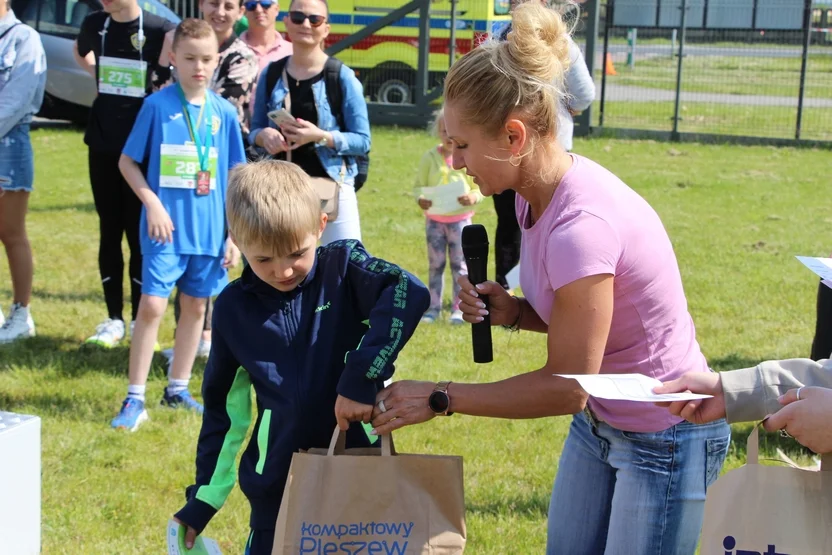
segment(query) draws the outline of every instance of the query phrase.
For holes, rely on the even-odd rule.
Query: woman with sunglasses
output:
[[[250,137],[251,144],[261,147],[270,155],[278,159],[286,159],[287,152],[291,152],[291,160],[312,177],[330,178],[341,184],[337,220],[329,223],[321,239],[322,244],[342,239],[361,239],[359,214],[354,184],[358,169],[355,157],[369,152],[371,140],[367,108],[361,83],[347,66],[341,64],[339,77],[342,101],[340,106],[332,106],[327,96],[323,72],[329,58],[321,46],[330,32],[327,3],[323,0],[294,0],[289,7],[289,15],[284,18],[287,34],[293,45],[293,53],[285,62],[285,79],[280,75],[273,88],[266,85],[268,68],[261,73],[255,98]],[[293,122],[282,122],[280,128],[268,118],[268,113],[285,107],[288,101]]]

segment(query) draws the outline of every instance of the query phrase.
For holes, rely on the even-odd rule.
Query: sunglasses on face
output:
[[[291,11],[288,13],[291,23],[298,25],[302,25],[306,19],[308,19],[311,27],[318,27],[326,21],[326,16],[310,14],[308,15],[300,11]]]
[[[245,9],[248,11],[255,11],[258,4],[261,6],[264,11],[270,9],[274,4],[274,2],[267,0],[251,0],[244,3]]]

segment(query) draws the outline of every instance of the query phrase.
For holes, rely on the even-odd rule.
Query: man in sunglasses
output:
[[[276,61],[292,54],[292,44],[283,38],[281,34],[276,30],[275,25],[280,9],[277,1],[265,0],[248,0],[244,2],[245,12],[249,27],[240,37],[254,52],[258,59],[260,73],[271,62]]]

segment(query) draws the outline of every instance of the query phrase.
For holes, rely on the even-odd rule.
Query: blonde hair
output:
[[[522,157],[532,152],[536,143],[542,139],[555,139],[557,131],[557,110],[565,95],[564,78],[570,62],[569,51],[570,32],[558,11],[547,8],[536,1],[526,1],[515,8],[512,14],[512,28],[505,41],[490,40],[467,53],[451,67],[445,81],[444,94],[446,103],[454,102],[464,123],[482,126],[488,135],[495,136],[511,115],[523,120],[530,132],[529,145]]]
[[[438,137],[440,134],[440,124],[444,117],[444,106],[436,110],[433,114],[433,118],[430,125],[430,130],[432,134]]]
[[[287,256],[301,247],[311,233],[318,233],[321,221],[321,201],[305,173],[296,165],[285,161],[264,160],[236,166],[230,174],[227,193],[226,210],[229,230],[236,243],[243,247],[258,247],[268,249],[277,256]]]
[[[172,43],[172,50],[176,51],[182,39],[199,39],[212,38],[216,39],[216,35],[213,29],[207,21],[195,18],[188,18],[181,21],[174,31],[174,35]]]

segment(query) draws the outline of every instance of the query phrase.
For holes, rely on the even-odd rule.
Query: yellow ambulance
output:
[[[336,57],[354,70],[364,85],[365,93],[370,100],[383,103],[409,103],[413,102],[418,60],[419,9],[365,38],[350,48],[337,53]],[[498,34],[510,21],[510,0],[456,0],[455,58],[459,57],[490,36]],[[326,43],[327,47],[357,32],[410,1],[406,0],[328,0],[331,31]],[[429,88],[440,84],[449,67],[451,15],[451,0],[432,0],[430,10]],[[283,11],[278,18],[277,30],[284,32]],[[281,2],[281,8],[288,7],[288,1]]]

